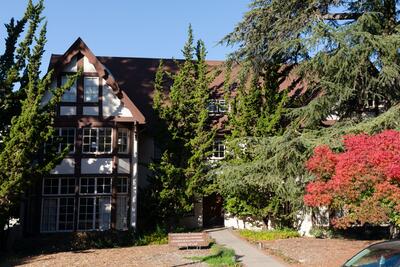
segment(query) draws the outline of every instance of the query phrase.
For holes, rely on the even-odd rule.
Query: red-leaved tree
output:
[[[376,224],[389,223],[400,227],[400,131],[387,130],[382,133],[370,136],[365,134],[349,135],[344,137],[344,152],[334,153],[328,146],[318,146],[314,151],[314,155],[308,160],[307,165],[308,170],[315,175],[315,180],[307,185],[304,200],[307,205],[313,207],[327,207],[333,211],[337,211],[335,218],[331,219],[333,226],[339,228],[346,228],[352,225]]]

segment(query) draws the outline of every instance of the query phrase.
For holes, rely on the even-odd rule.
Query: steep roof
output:
[[[152,107],[153,101],[155,75],[161,59],[157,58],[118,57],[103,56],[96,56],[96,60],[103,66],[104,70],[110,72],[111,76],[115,82],[119,90],[126,94],[145,118],[145,123],[152,127],[155,120],[155,115]],[[181,62],[181,60],[167,59],[162,59],[165,70],[171,73],[176,73],[178,70],[177,62]],[[212,83],[211,86],[216,95],[222,89],[224,81],[223,73],[220,73]],[[49,65],[49,69],[55,68],[66,56],[57,54],[52,54]],[[224,61],[207,61],[207,63],[212,69],[223,65]]]

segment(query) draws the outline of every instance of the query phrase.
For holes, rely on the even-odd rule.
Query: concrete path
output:
[[[234,249],[239,261],[248,267],[285,267],[285,265],[277,261],[243,240],[234,235],[229,229],[225,229],[211,230],[207,231],[213,239],[214,238],[218,244],[225,245],[226,247]]]

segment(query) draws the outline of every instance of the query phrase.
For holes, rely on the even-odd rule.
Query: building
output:
[[[137,227],[137,203],[138,187],[146,185],[146,178],[150,174],[146,166],[160,153],[154,143],[153,134],[155,119],[152,107],[153,83],[160,59],[109,57],[97,57],[79,37],[63,55],[52,55],[49,68],[54,70],[53,86],[62,86],[67,80],[69,75],[82,68],[84,73],[63,96],[59,106],[55,125],[62,140],[59,146],[60,151],[67,146],[71,147],[71,152],[51,173],[27,195],[22,209],[24,233],[42,233],[105,230],[111,229],[124,230]],[[213,224],[222,220],[220,202],[218,208],[213,201],[200,199],[195,204],[194,213],[183,220],[186,225],[194,227]],[[215,89],[215,99],[210,104],[210,112],[218,120],[224,116],[223,102],[218,94],[218,88],[222,88],[223,78],[219,77],[212,85]],[[223,158],[224,146],[220,139],[215,141],[215,159]],[[168,71],[178,71],[173,60],[163,60]],[[208,61],[209,66],[218,66],[222,62]],[[43,101],[49,99],[49,93]]]

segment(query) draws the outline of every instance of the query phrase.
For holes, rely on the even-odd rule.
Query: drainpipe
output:
[[[130,205],[130,228],[134,230],[136,230],[137,222],[137,195],[138,173],[138,139],[137,122],[134,123],[133,134],[133,139],[132,160],[131,168],[132,170],[131,184]]]

